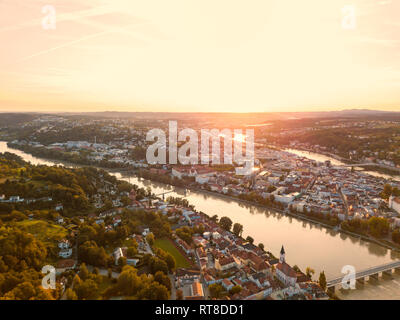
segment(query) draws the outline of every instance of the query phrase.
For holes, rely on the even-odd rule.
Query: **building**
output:
[[[297,281],[297,274],[295,270],[285,262],[285,251],[283,245],[280,254],[280,258],[279,262],[276,267],[276,277],[283,283],[288,286],[295,286]]]
[[[64,258],[68,258],[72,256],[72,249],[70,248],[71,249],[66,249],[60,250],[59,255],[60,257]]]
[[[10,195],[9,200],[8,202],[13,203],[23,202],[25,200],[23,199],[18,196],[11,196]]]
[[[223,256],[225,257],[215,259],[215,267],[217,270],[224,271],[237,266],[237,264],[233,257],[227,257]]]
[[[175,241],[186,254],[189,255],[193,253],[193,250],[190,245],[189,245],[183,240],[179,238],[178,237]]]
[[[115,265],[118,265],[118,262],[121,257],[124,257],[124,253],[121,247],[117,247],[113,253],[114,258],[115,262]]]
[[[58,216],[55,220],[58,224],[63,224],[64,222],[64,220],[62,216]]]
[[[234,284],[228,279],[223,279],[221,283],[222,285],[225,289],[225,290],[230,291],[234,286]]]
[[[69,249],[70,247],[70,242],[66,239],[61,240],[58,244],[58,247],[61,249]]]
[[[400,213],[400,199],[399,197],[395,197],[391,196],[389,199],[389,207],[398,213]]]
[[[64,272],[68,270],[74,269],[76,266],[76,261],[72,259],[64,259],[66,260],[61,260],[57,262],[56,269],[56,273],[59,274]]]
[[[189,174],[189,170],[188,172],[187,168],[175,167],[173,167],[171,172],[172,176],[181,179]]]
[[[190,289],[190,296],[186,296],[185,299],[186,300],[203,300],[204,298],[204,293],[202,284],[197,280],[196,280],[191,284]]]
[[[210,178],[208,175],[198,175],[195,177],[195,181],[200,184],[203,184],[208,183],[208,182]]]

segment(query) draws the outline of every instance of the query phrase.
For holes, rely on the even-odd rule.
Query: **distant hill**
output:
[[[18,124],[33,120],[37,117],[37,114],[27,113],[0,113],[0,126],[9,126],[18,125]]]
[[[108,119],[125,119],[149,121],[158,120],[176,120],[185,122],[198,121],[214,123],[215,124],[246,125],[267,123],[273,121],[296,120],[322,118],[326,119],[343,118],[358,118],[366,120],[370,120],[374,119],[400,121],[400,107],[398,112],[363,109],[351,109],[335,111],[307,112],[280,112],[250,113],[224,113],[220,112],[216,113],[184,112],[118,112],[114,111],[94,112],[86,112],[74,113],[70,112],[56,113],[58,115],[67,117],[80,119],[85,118]],[[0,113],[0,126],[15,125],[31,120],[41,115],[50,115],[47,113]]]
[[[390,119],[392,117],[396,120],[400,120],[400,107],[398,112],[385,111],[362,109],[352,109],[336,111],[310,112],[288,112],[242,113],[203,113],[195,112],[191,113],[163,112],[93,112],[78,113],[80,114],[64,113],[64,115],[74,116],[78,115],[91,117],[106,118],[114,118],[152,120],[189,120],[202,119],[200,120],[210,119],[210,121],[224,121],[229,120],[234,122],[238,121],[250,124],[255,123],[260,123],[277,120],[285,120],[311,118],[338,118],[343,117],[348,118],[363,117],[371,118],[373,117]]]

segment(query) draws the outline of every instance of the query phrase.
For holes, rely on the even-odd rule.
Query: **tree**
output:
[[[127,251],[127,255],[129,258],[133,258],[138,252],[136,248],[132,246],[130,247],[128,247]]]
[[[368,220],[369,229],[371,234],[375,237],[381,237],[387,234],[388,234],[390,227],[389,221],[386,219],[382,217],[373,217]]]
[[[327,282],[326,277],[324,272],[323,270],[320,274],[319,279],[319,284],[323,290],[326,290]]]
[[[118,260],[118,264],[120,267],[124,267],[127,263],[127,261],[126,257],[122,257],[122,255]]]
[[[168,274],[168,266],[166,262],[156,257],[154,257],[150,263],[151,273],[155,274],[158,271],[160,271],[166,274]]]
[[[6,273],[8,269],[8,267],[4,262],[1,256],[0,257],[0,273]]]
[[[35,288],[31,282],[29,282],[25,281],[17,285],[12,291],[15,299],[20,300],[28,300],[36,295],[36,291]]]
[[[141,285],[141,279],[138,277],[136,269],[130,266],[125,266],[122,270],[122,271],[118,277],[117,282],[117,290],[121,295],[130,296],[134,295],[140,289]]]
[[[235,223],[233,226],[233,233],[237,236],[241,236],[243,231],[243,225],[242,225],[239,223]]]
[[[220,284],[216,283],[209,285],[208,289],[209,289],[210,294],[212,298],[219,298],[221,294],[224,290],[223,288]]]
[[[72,283],[73,288],[75,288],[79,286],[82,282],[82,281],[79,276],[80,275],[76,274],[73,280],[73,285]]]
[[[183,293],[181,289],[178,289],[176,292],[176,300],[183,300]]]
[[[104,202],[104,207],[103,207],[105,211],[111,210],[113,208],[113,204],[111,200],[110,199],[106,199]]]
[[[314,274],[315,274],[315,270],[309,267],[306,268],[306,273],[307,277],[311,279]]]
[[[78,300],[78,298],[76,292],[70,288],[69,287],[66,291],[66,299],[69,300]]]
[[[85,241],[82,246],[81,244],[78,250],[78,255],[80,260],[94,266],[107,267],[109,263],[112,258],[106,253],[104,248],[102,247],[98,247],[97,243],[94,241]],[[106,233],[111,235],[111,232]]]
[[[259,243],[258,246],[263,252],[264,250],[264,244],[263,243]]]
[[[392,240],[396,243],[400,243],[400,231],[397,229],[393,231],[392,234]]]
[[[148,244],[152,246],[154,244],[155,238],[153,234],[154,233],[149,233],[146,237],[146,242],[147,240]]]
[[[170,271],[174,270],[176,266],[176,262],[174,257],[171,254],[167,253],[165,257],[165,259],[164,259],[167,264],[169,271]]]
[[[230,295],[231,294],[233,295],[241,292],[242,288],[240,285],[235,285],[237,286],[232,287],[230,291]]]
[[[382,193],[381,192],[381,197],[384,199],[388,200],[391,195],[393,191],[392,186],[389,184],[385,184],[384,187],[384,189]]]
[[[161,284],[165,286],[170,292],[171,289],[171,282],[169,277],[162,272],[161,271],[157,271],[154,276],[154,281],[156,281]]]
[[[219,223],[221,227],[222,228],[227,231],[230,231],[233,222],[232,221],[230,218],[225,216],[220,219]]]
[[[98,294],[98,286],[95,281],[91,280],[92,279],[87,279],[74,289],[76,292],[79,300],[93,300],[97,298]]]
[[[254,239],[250,236],[247,236],[246,241],[247,241],[252,244],[254,243]]]
[[[160,284],[157,282],[152,282],[149,286],[145,286],[140,292],[138,296],[139,299],[160,300],[168,300],[170,295],[169,294],[168,290],[165,286]]]
[[[193,241],[192,237],[193,231],[194,230],[186,226],[185,227],[179,228],[175,231],[179,238],[180,238],[189,244],[191,244]]]

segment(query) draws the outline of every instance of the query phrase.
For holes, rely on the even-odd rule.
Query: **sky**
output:
[[[238,112],[323,111],[361,108],[400,111],[400,0],[137,0],[0,0],[0,112],[12,111],[53,112],[107,111]]]

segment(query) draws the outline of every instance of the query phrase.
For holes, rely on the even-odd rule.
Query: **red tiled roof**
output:
[[[75,260],[71,259],[67,259],[63,260],[59,260],[57,263],[56,267],[61,269],[66,268],[70,268],[74,267],[75,263],[76,264]]]
[[[203,289],[201,284],[197,281],[195,281],[192,285],[193,296],[203,296]]]
[[[223,279],[223,283],[227,286],[233,285],[232,284],[232,282],[228,279]]]
[[[281,263],[278,263],[277,267],[276,268],[289,277],[296,278],[296,271],[290,266],[285,262]]]
[[[224,257],[219,260],[219,264],[222,266],[235,262],[235,260],[231,257]]]

